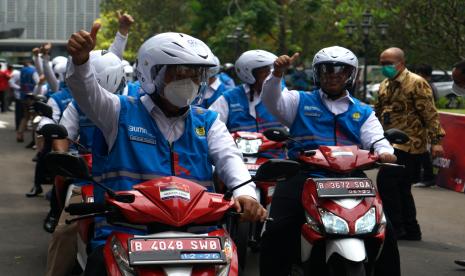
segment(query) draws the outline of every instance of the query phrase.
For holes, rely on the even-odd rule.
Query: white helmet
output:
[[[62,63],[57,63],[53,68],[53,70],[55,73],[60,75],[65,73],[66,71],[67,66],[67,62],[60,62]]]
[[[315,83],[319,84],[320,80],[319,71],[319,65],[323,64],[344,65],[348,65],[353,67],[352,73],[346,83],[351,86],[356,77],[358,68],[358,60],[353,52],[345,48],[338,46],[333,46],[331,47],[323,48],[315,54],[312,64],[314,79]]]
[[[94,74],[100,86],[111,93],[115,93],[121,89],[125,84],[124,71],[121,59],[113,53],[105,50],[95,50],[90,52],[89,61],[94,70]]]
[[[126,60],[122,60],[123,69],[124,71],[125,77],[127,81],[132,81],[133,77],[134,69],[132,65]]]
[[[272,66],[274,62],[277,58],[277,56],[269,52],[262,50],[251,50],[243,53],[237,60],[235,64],[235,70],[238,77],[244,82],[248,84],[254,84],[256,81],[254,76],[252,72],[254,69],[266,66]]]
[[[216,65],[214,67],[210,67],[207,72],[208,79],[216,75],[220,72],[220,62],[218,58],[219,57],[213,56],[214,61]]]
[[[210,49],[205,43],[198,39],[182,33],[167,32],[156,35],[144,42],[138,52],[136,63],[136,75],[141,84],[141,86],[146,93],[151,94],[164,85],[164,70],[166,70],[166,65],[194,65],[202,67],[210,67],[215,66],[212,53]],[[206,69],[202,72],[204,79],[201,81],[206,82]]]
[[[68,60],[69,59],[63,56],[57,56],[51,60],[52,64],[53,67],[60,63],[64,63],[66,64]]]

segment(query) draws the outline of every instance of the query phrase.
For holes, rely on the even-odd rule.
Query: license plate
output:
[[[163,264],[178,263],[216,263],[221,264],[227,262],[222,247],[222,241],[220,237],[193,237],[159,238],[149,238],[134,238],[129,240],[129,260],[131,265]]]
[[[318,196],[321,197],[366,197],[375,196],[375,188],[370,179],[364,178],[337,179],[332,179],[328,178],[324,179],[316,179],[314,180],[316,184]]]

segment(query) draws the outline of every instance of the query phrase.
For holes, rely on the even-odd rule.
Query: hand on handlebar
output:
[[[394,154],[386,153],[381,153],[379,156],[379,161],[382,163],[396,163],[397,159],[397,158]]]
[[[235,199],[235,206],[234,206],[237,212],[242,212],[242,219],[248,221],[257,221],[259,220],[263,222],[266,218],[267,217],[267,213],[266,209],[264,209],[258,201],[253,198],[249,196],[240,196],[236,198]]]

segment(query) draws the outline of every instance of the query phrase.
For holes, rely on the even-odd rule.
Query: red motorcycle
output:
[[[146,231],[147,235],[136,235],[120,232],[113,232],[108,238],[104,247],[104,258],[108,275],[238,275],[238,262],[236,248],[228,233],[231,229],[224,228],[225,220],[237,220],[238,214],[233,211],[232,191],[252,181],[252,179],[235,187],[224,194],[220,194],[207,192],[206,188],[194,182],[173,176],[157,178],[135,185],[131,191],[115,192],[104,185],[93,180],[83,159],[66,153],[50,153],[47,157],[47,162],[56,174],[90,181],[106,190],[105,204],[89,203],[70,204],[66,209],[70,214],[81,216],[67,222],[99,216],[104,216],[108,223]],[[299,165],[295,162],[283,160],[271,160],[258,170],[254,179],[261,180],[276,180],[297,173]]]
[[[309,271],[311,276],[310,259],[312,251],[325,252],[325,261],[329,275],[371,275],[374,263],[383,245],[385,236],[386,218],[384,214],[381,199],[375,186],[372,182],[362,171],[380,166],[404,167],[396,164],[378,163],[378,157],[374,150],[374,144],[382,140],[375,141],[370,150],[363,150],[355,146],[321,146],[315,150],[301,151],[298,160],[302,165],[302,170],[307,171],[311,175],[316,173],[325,175],[324,177],[310,176],[305,182],[302,194],[302,204],[304,208],[306,221],[301,230],[301,259],[305,273]],[[271,140],[280,141],[293,140],[285,130],[279,129],[271,129],[263,133]],[[408,136],[401,131],[392,129],[385,133],[385,137],[391,142],[401,144],[408,141]]]
[[[271,159],[276,158],[285,159],[285,149],[283,143],[269,140],[262,133],[252,132],[248,132],[239,131],[231,134],[238,148],[242,153],[243,157],[243,161],[249,171],[250,175],[254,176],[261,165]],[[254,252],[258,252],[262,233],[263,226],[263,222],[248,223],[250,222],[241,222],[238,226],[236,232],[231,235],[237,246],[240,272],[244,271],[246,266],[248,247]],[[277,182],[255,181],[257,197],[262,206],[269,211],[270,206],[276,183]]]

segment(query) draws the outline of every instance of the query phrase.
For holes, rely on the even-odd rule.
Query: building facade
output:
[[[6,35],[2,37],[11,37],[6,39],[0,39],[0,54],[8,59],[10,57],[19,57],[26,54],[27,51],[29,54],[31,49],[47,42],[51,42],[56,50],[63,52],[67,40],[73,32],[82,29],[89,29],[95,19],[99,17],[99,5],[101,0],[0,0],[0,38],[2,33]]]

